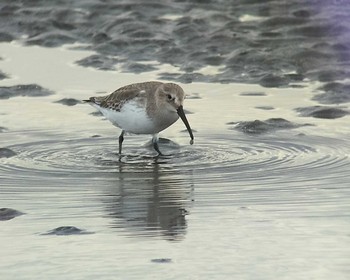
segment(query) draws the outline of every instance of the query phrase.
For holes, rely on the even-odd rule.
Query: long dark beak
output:
[[[191,139],[190,144],[192,145],[194,140],[194,136],[193,135],[192,130],[188,122],[184,112],[183,110],[183,106],[179,106],[177,110],[178,115],[179,115],[186,127]]]

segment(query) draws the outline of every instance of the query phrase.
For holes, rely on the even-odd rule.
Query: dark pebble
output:
[[[334,59],[333,55],[327,52],[324,52],[312,49],[307,49],[305,50],[297,50],[295,54],[291,56],[291,60],[293,60],[295,66],[296,66],[299,73],[305,73],[309,71],[317,69],[317,70],[321,67],[323,67],[328,64]]]
[[[115,65],[120,62],[119,60],[113,57],[104,55],[94,55],[87,57],[78,61],[76,61],[76,64],[86,67],[92,67],[99,70],[116,70]]]
[[[345,84],[337,82],[332,82],[326,84],[318,89],[319,90],[323,91],[324,93],[318,94],[312,99],[315,100],[321,103],[326,104],[337,104],[350,102],[350,84]]]
[[[157,68],[152,65],[147,64],[135,63],[127,63],[122,66],[122,71],[124,72],[139,73],[153,71],[157,70]]]
[[[0,42],[10,42],[14,40],[14,38],[11,34],[4,32],[0,32]]]
[[[89,114],[95,116],[101,117],[99,116],[103,116],[103,115],[100,111],[94,111]]]
[[[0,148],[0,158],[9,158],[14,156],[18,154],[16,153],[10,149],[6,148]]]
[[[0,80],[8,78],[8,76],[4,73],[0,71]]]
[[[164,72],[160,74],[159,77],[160,80],[172,81],[176,81],[180,75],[181,74],[175,73],[170,73]]]
[[[184,63],[185,61],[186,53],[183,49],[173,46],[175,47],[170,47],[162,49],[164,50],[158,51],[158,53],[159,59],[164,63],[175,64],[175,65]]]
[[[262,92],[244,92],[239,94],[242,96],[266,96],[266,93]]]
[[[276,109],[274,107],[270,106],[259,106],[255,107],[255,108],[263,110],[271,110]]]
[[[151,262],[156,263],[170,263],[173,261],[169,258],[159,258],[157,259],[152,259]]]
[[[300,74],[293,73],[291,74],[286,74],[283,76],[287,78],[292,82],[299,82],[303,81],[305,77],[304,76]]]
[[[296,124],[288,121],[282,118],[273,118],[263,121],[258,120],[252,121],[248,121],[236,122],[228,123],[228,125],[234,125],[233,129],[239,130],[245,133],[250,134],[261,134],[283,129],[292,129],[307,125],[309,124]]]
[[[296,108],[295,110],[300,113],[301,116],[306,117],[310,117],[326,119],[333,119],[340,118],[346,115],[350,114],[349,112],[339,108],[334,107],[318,106],[311,106],[313,107]]]
[[[177,80],[180,82],[184,83],[201,82],[208,82],[209,80],[209,78],[199,73],[187,73],[189,74],[184,74],[179,76]]]
[[[97,32],[99,33],[94,34],[92,38],[92,40],[96,43],[102,43],[111,39],[106,33],[102,32]]]
[[[0,99],[6,99],[18,96],[27,96],[32,97],[47,96],[53,94],[53,92],[49,90],[45,89],[38,85],[34,84],[29,84],[25,85],[19,85],[8,87],[0,87]]]
[[[328,83],[320,87],[319,90],[323,90],[327,92],[340,92],[349,91],[350,87],[350,85],[345,84],[338,82],[330,82],[332,83]]]
[[[270,88],[273,87],[278,87],[287,86],[289,83],[289,79],[286,78],[281,76],[277,76],[272,74],[268,74],[261,79],[259,83],[261,86]]]
[[[316,72],[317,76],[316,78],[321,82],[331,82],[335,80],[342,80],[349,76],[349,73],[346,71],[344,70],[330,69],[328,70],[321,70]]]
[[[76,27],[72,24],[57,20],[54,20],[53,19],[52,24],[55,28],[68,31],[76,29],[74,28]]]
[[[83,103],[79,100],[77,100],[73,98],[66,98],[56,101],[55,102],[55,103],[59,103],[67,106],[75,106],[76,104]]]
[[[25,214],[21,212],[14,209],[8,208],[0,208],[0,221],[5,221],[10,220],[14,218],[20,216]]]
[[[46,233],[40,234],[43,235],[56,235],[61,236],[61,235],[65,236],[70,235],[78,235],[93,234],[93,232],[89,232],[85,230],[83,230],[73,226],[62,226],[51,230]]]

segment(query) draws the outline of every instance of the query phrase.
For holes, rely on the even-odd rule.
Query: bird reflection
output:
[[[139,162],[127,163],[119,162],[119,171],[113,184],[109,186],[107,195],[105,199],[106,208],[108,212],[108,216],[113,217],[112,227],[123,228],[131,235],[161,236],[168,240],[182,240],[185,236],[187,227],[186,216],[191,205],[193,192],[193,186],[191,173],[183,174],[184,172],[180,170],[174,170],[167,164],[166,159],[158,158],[144,158]]]

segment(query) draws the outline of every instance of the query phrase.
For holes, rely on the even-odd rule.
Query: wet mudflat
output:
[[[119,12],[116,24],[105,29],[105,35],[97,34],[91,43],[81,31],[88,19],[97,24],[91,10],[107,9],[107,4],[90,1],[75,9],[55,11],[49,18],[53,25],[42,26],[33,16],[41,13],[45,19],[46,9],[32,1],[32,7],[23,7],[18,0],[1,7],[3,13],[22,15],[31,20],[38,33],[10,38],[0,45],[0,69],[3,75],[0,85],[0,238],[2,256],[0,267],[0,279],[61,279],[63,274],[72,279],[198,279],[348,279],[349,269],[350,134],[349,97],[346,75],[346,28],[331,20],[347,12],[347,4],[340,10],[333,4],[301,6],[295,0],[283,6],[272,0],[269,14],[266,4],[237,2],[235,12],[224,12],[208,0],[204,6],[192,2],[192,12],[180,17],[186,8],[180,1],[170,4],[178,9],[173,16],[157,17],[154,13],[159,9],[170,14],[169,6],[147,2],[146,9],[142,9],[136,4],[116,4],[107,15]],[[184,106],[195,135],[195,142],[193,146],[181,121],[161,133],[160,149],[167,156],[156,158],[147,136],[126,135],[121,161],[116,153],[119,131],[87,105],[79,101],[94,95],[104,95],[125,84],[164,78],[179,82],[188,95]],[[220,35],[216,41],[222,56],[214,58],[207,51],[197,55],[189,47],[189,30],[215,25]],[[290,45],[280,39],[302,38],[303,45],[292,48],[295,53],[306,52],[299,60],[272,52],[270,57],[254,51],[260,48],[252,40],[254,34],[256,39],[267,38],[260,45],[272,44],[280,51]],[[155,26],[165,26],[186,35],[178,38],[181,48],[175,51],[166,39],[167,32],[160,30],[163,48],[152,49],[153,44],[162,44],[154,36]],[[243,55],[237,46],[224,43],[232,34],[225,33],[238,27],[242,34],[235,42],[253,48]],[[147,37],[149,44],[146,54],[153,60],[145,62],[138,44],[130,45],[127,40],[136,36]],[[140,20],[153,23],[149,32],[135,34]],[[266,60],[248,59],[255,55],[279,61],[275,69],[267,68]],[[124,52],[119,54],[115,36],[120,38],[119,30],[124,30]],[[176,59],[175,53],[190,63],[190,67],[161,58]],[[134,29],[120,29],[120,25],[131,19]],[[200,16],[207,7],[217,7],[206,18]],[[246,33],[259,25],[259,34]],[[199,34],[191,40],[207,40]],[[340,49],[343,60],[335,59]],[[7,26],[7,35],[16,26]],[[169,55],[164,54],[166,47],[172,50]],[[277,11],[288,16],[278,18]],[[75,22],[68,16],[75,12]],[[80,42],[66,47],[61,44]]]

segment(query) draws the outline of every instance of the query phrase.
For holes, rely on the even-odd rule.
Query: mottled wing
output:
[[[119,111],[124,103],[130,100],[135,98],[144,96],[148,94],[154,93],[157,87],[163,83],[159,82],[146,82],[144,83],[138,83],[125,86],[118,89],[109,95],[101,97],[90,97],[90,101],[104,108],[108,108],[114,110]]]
[[[124,87],[117,90],[102,99],[100,103],[100,106],[104,108],[108,108],[116,111],[120,111],[121,108],[124,103],[142,94],[140,91],[134,88],[128,88]]]

